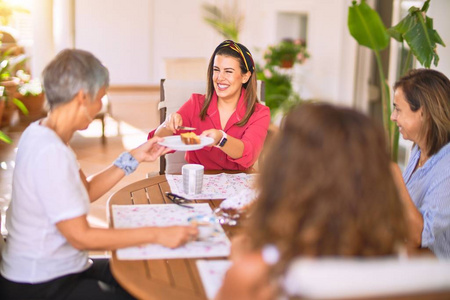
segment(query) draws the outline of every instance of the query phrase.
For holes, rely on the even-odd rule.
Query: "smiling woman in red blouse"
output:
[[[176,128],[183,125],[196,128],[195,133],[202,136],[207,136],[214,139],[213,144],[200,150],[186,152],[186,160],[190,163],[203,164],[207,170],[246,170],[251,168],[256,161],[262,149],[270,121],[270,115],[269,108],[259,103],[256,90],[257,83],[254,63],[251,54],[245,46],[227,39],[216,48],[209,62],[207,90],[206,95],[192,94],[191,98],[175,113],[168,115],[165,121],[157,129],[150,132],[149,139],[155,135],[161,137],[178,134]]]

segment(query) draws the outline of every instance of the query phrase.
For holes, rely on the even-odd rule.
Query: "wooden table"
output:
[[[111,269],[114,276],[119,283],[130,293],[138,299],[207,299],[194,259],[146,260],[118,260],[114,250],[111,260]],[[112,205],[158,204],[171,203],[164,195],[165,192],[170,191],[169,185],[164,175],[158,176],[136,182],[125,187],[113,194],[108,201],[109,213],[112,217]],[[196,200],[197,203],[209,203],[213,209],[220,204],[221,200]],[[233,228],[224,225],[224,229],[228,236],[233,235]],[[109,217],[110,223],[110,227],[114,227],[113,220]]]

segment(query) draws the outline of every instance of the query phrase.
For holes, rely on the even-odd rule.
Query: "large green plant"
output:
[[[432,61],[436,67],[440,58],[436,51],[437,44],[446,46],[433,26],[433,20],[426,15],[431,0],[427,0],[421,8],[411,7],[407,15],[398,24],[393,27],[388,29],[384,26],[378,13],[369,6],[365,0],[361,0],[359,5],[356,1],[352,1],[352,5],[349,9],[348,20],[348,26],[350,33],[360,45],[365,46],[373,50],[376,60],[382,88],[382,98],[383,124],[390,140],[392,160],[397,161],[398,151],[398,129],[390,119],[391,110],[390,89],[386,81],[380,55],[380,51],[386,48],[389,44],[390,36],[402,43],[403,49],[405,41],[409,47],[408,54],[408,59],[402,61],[401,71],[403,75],[411,65],[412,54],[425,68],[430,68]]]
[[[278,113],[285,114],[294,106],[301,102],[302,100],[298,94],[294,90],[291,83],[292,79],[291,76],[281,72],[274,66],[267,64],[263,67],[257,64],[256,68],[257,72],[257,79],[261,80],[265,82],[265,103],[270,109],[272,117],[275,118]]]

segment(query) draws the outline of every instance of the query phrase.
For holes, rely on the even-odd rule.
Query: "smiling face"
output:
[[[402,135],[404,139],[412,141],[417,144],[422,148],[421,142],[423,141],[422,134],[423,119],[422,108],[419,108],[416,112],[412,111],[406,99],[401,86],[395,90],[394,99],[394,107],[393,111],[391,115],[391,120],[395,122],[399,128],[399,131]]]
[[[214,59],[213,72],[213,77],[212,77],[214,88],[218,96],[219,100],[227,101],[238,101],[241,91],[242,85],[248,81],[251,73],[249,72],[242,74],[240,67],[240,61],[236,58],[229,56],[220,55],[216,55]]]

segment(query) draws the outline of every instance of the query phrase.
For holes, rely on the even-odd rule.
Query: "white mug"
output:
[[[184,192],[185,194],[192,195],[201,193],[203,184],[204,166],[199,164],[187,164],[182,167],[183,184]]]

